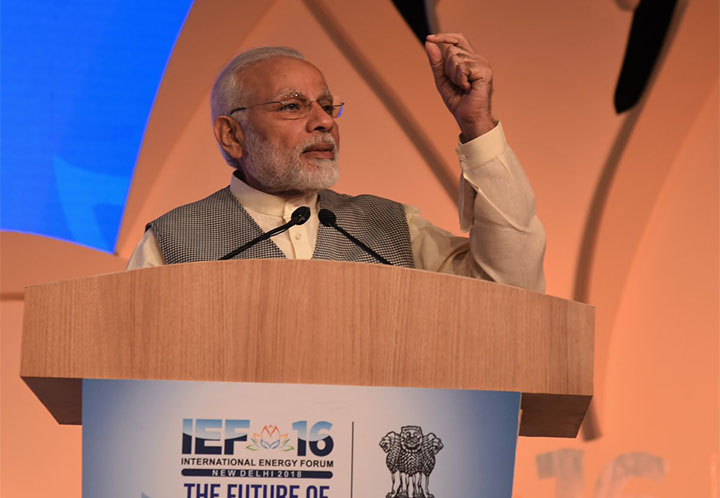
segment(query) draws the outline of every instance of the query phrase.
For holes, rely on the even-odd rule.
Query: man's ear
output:
[[[214,133],[216,140],[222,149],[231,157],[238,160],[244,155],[244,135],[239,123],[227,116],[218,116],[214,123]]]

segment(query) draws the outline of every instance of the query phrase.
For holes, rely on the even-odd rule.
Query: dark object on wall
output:
[[[392,0],[393,4],[417,37],[421,44],[424,44],[427,35],[437,31],[434,20],[435,16],[434,10],[435,0]]]
[[[657,61],[667,35],[676,6],[678,0],[642,0],[635,11],[631,27],[624,60],[615,92],[614,101],[615,110],[619,114],[633,107],[640,99],[647,85]]]

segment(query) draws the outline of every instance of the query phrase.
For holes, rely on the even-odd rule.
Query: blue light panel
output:
[[[150,112],[170,54],[191,6],[192,0],[153,1],[129,0],[44,0],[5,0],[0,5],[0,145],[0,229],[38,234],[61,239],[109,252],[114,250],[131,179]]]

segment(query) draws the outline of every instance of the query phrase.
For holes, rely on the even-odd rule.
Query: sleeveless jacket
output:
[[[204,199],[177,208],[147,224],[146,229],[152,228],[160,250],[167,264],[216,260],[262,234],[260,228],[227,187]],[[319,209],[327,208],[335,213],[339,225],[378,253],[394,265],[414,268],[414,261],[404,206],[396,202],[370,195],[350,196],[323,189],[318,195]],[[375,259],[356,246],[333,228],[320,224],[313,259],[378,263]],[[270,239],[260,242],[234,258],[285,258],[284,254]]]

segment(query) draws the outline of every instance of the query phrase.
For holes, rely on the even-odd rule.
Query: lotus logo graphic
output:
[[[274,425],[264,425],[260,433],[253,433],[251,440],[251,444],[246,445],[248,450],[257,451],[261,449],[268,450],[280,450],[284,452],[290,451],[295,449],[290,443],[287,433],[281,434],[279,428]]]

